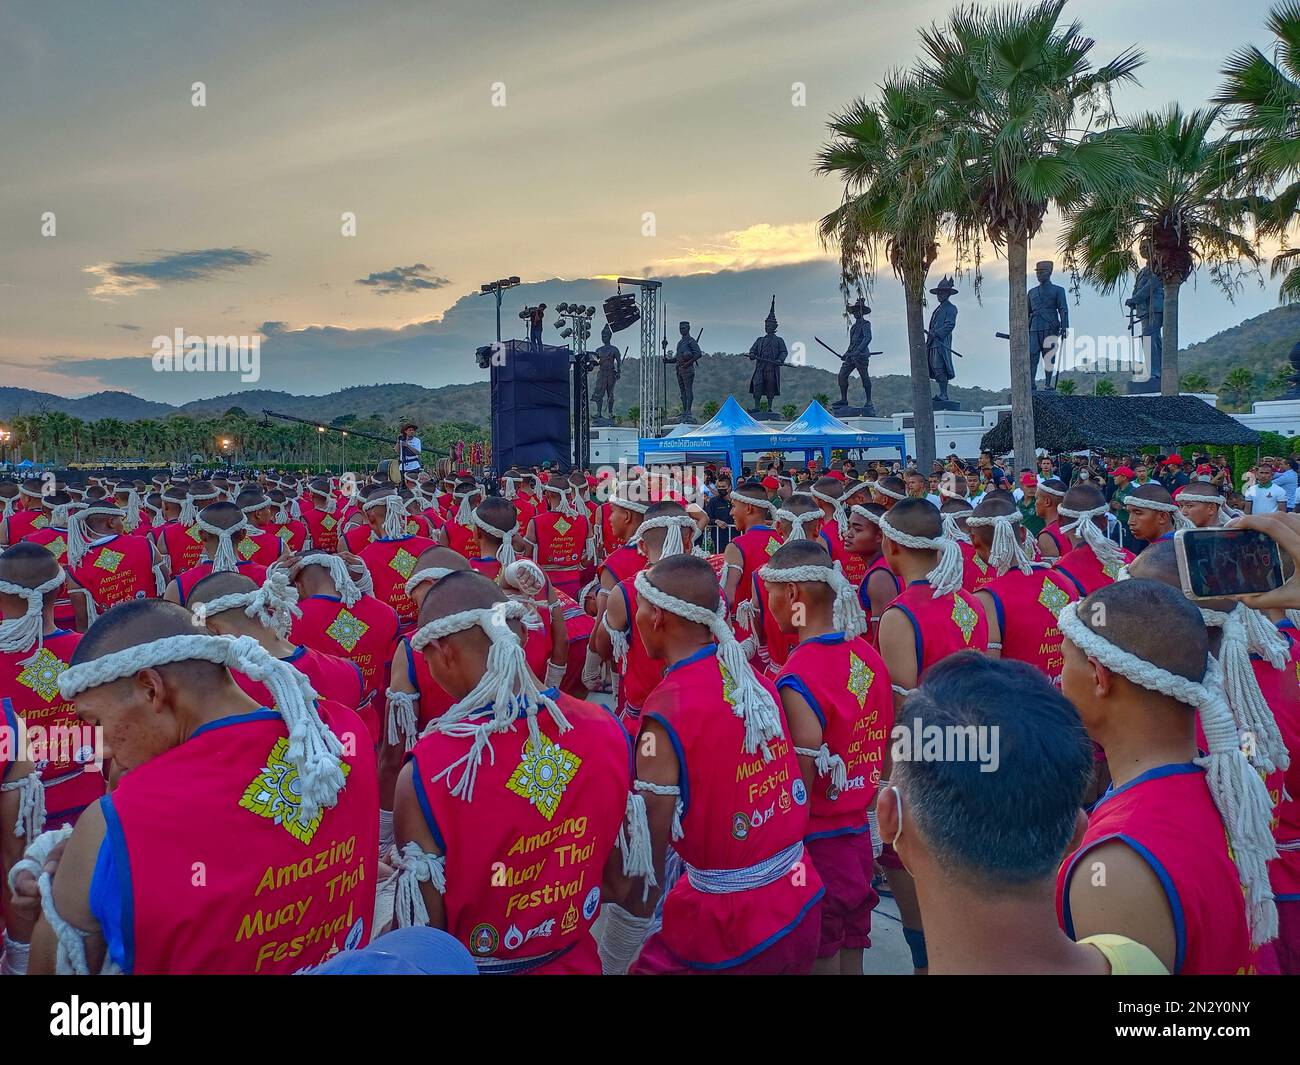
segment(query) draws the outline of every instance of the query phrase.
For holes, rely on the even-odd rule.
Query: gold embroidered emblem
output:
[[[59,695],[58,677],[68,667],[47,648],[42,647],[39,653],[27,663],[17,677],[17,681],[32,690],[46,702],[51,702]]]
[[[982,574],[987,572],[989,568],[989,564],[977,553],[972,556],[974,564]]]
[[[390,561],[388,565],[406,580],[413,574],[417,558],[404,549],[400,549]]]
[[[965,642],[969,644],[978,620],[976,612],[960,597],[955,597],[951,618],[961,631]]]
[[[197,525],[192,525],[187,530],[186,535],[196,542],[201,542],[202,534]]]
[[[104,548],[94,562],[94,567],[103,569],[114,574],[125,557],[123,553],[117,552],[108,548]]]
[[[246,560],[250,559],[256,554],[259,549],[258,545],[249,537],[245,537],[239,544],[236,549],[236,553]]]
[[[1043,584],[1038,597],[1038,603],[1048,609],[1054,616],[1059,615],[1060,610],[1069,602],[1069,596],[1049,579],[1044,577]]]
[[[287,526],[282,526],[278,531],[276,535],[286,544],[292,539],[293,533]]]
[[[332,530],[336,527],[337,523],[336,519],[329,515],[322,516],[321,522],[322,528],[328,531]]]
[[[301,783],[296,769],[287,759],[288,739],[283,737],[277,740],[268,755],[264,766],[247,787],[238,805],[281,826],[296,839],[305,844],[309,844],[323,819],[324,809],[319,809],[311,822],[304,824],[301,820]],[[350,771],[350,766],[342,762],[341,767],[345,778]]]
[[[347,651],[351,652],[368,630],[369,626],[345,608],[341,608],[338,614],[331,624],[326,628],[325,632]]]
[[[765,547],[766,553],[770,556],[774,555],[781,545],[779,540],[776,536],[768,539],[767,543]]]
[[[554,525],[556,532],[562,535],[568,532],[573,524],[563,517],[559,517],[556,521]]]
[[[58,561],[62,562],[66,556],[67,543],[65,537],[59,536],[44,546],[55,556]]]
[[[874,678],[874,673],[861,658],[854,653],[850,651],[850,673],[846,689],[857,698],[860,710],[864,707],[867,696]]]
[[[736,688],[735,680],[720,659],[717,662],[719,669],[722,682],[722,695],[725,701],[734,707],[735,703],[734,696]]]
[[[1102,567],[1103,574],[1112,580],[1116,580],[1125,563],[1121,562],[1107,562]]]
[[[548,821],[552,819],[568,784],[573,780],[582,762],[581,758],[559,746],[544,735],[540,737],[540,744],[535,746],[531,738],[525,740],[520,762],[505,785],[509,790],[529,801]]]
[[[33,519],[32,525],[33,529],[43,529],[49,526],[48,518],[42,514]]]

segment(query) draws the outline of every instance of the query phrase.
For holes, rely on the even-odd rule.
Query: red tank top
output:
[[[212,560],[204,559],[191,569],[185,571],[172,579],[172,583],[178,588],[180,604],[186,606],[190,594],[199,581],[212,574]],[[237,563],[238,572],[254,581],[259,586],[263,584],[266,578],[266,568],[256,563],[247,561]]]
[[[815,713],[823,729],[823,740],[833,755],[839,755],[845,763],[847,782],[842,792],[834,788],[831,774],[817,777],[812,790],[807,839],[860,833],[868,829],[867,812],[881,780],[883,761],[894,719],[893,694],[888,672],[877,651],[860,638],[848,639],[840,632],[804,640],[793,649],[777,681],[777,689],[791,688],[799,693]]]
[[[663,901],[662,943],[674,954],[692,968],[724,969],[771,945],[792,930],[825,893],[819,876],[800,845],[808,826],[808,796],[789,736],[770,742],[771,761],[744,752],[744,726],[728,700],[716,646],[711,645],[671,667],[646,702],[644,713],[667,730],[679,762],[683,837],[671,843],[686,865],[702,870],[737,870],[752,867],[799,846],[791,867],[761,887],[715,894],[693,886],[686,874],[676,880]],[[759,682],[781,703],[771,682],[760,677]]]
[[[344,548],[354,554],[360,554],[365,547],[376,539],[370,526],[364,522],[359,524],[355,524],[347,528],[344,533]]]
[[[314,547],[332,552],[337,549],[339,520],[337,515],[332,515],[312,505],[312,508],[302,507],[303,518],[308,528]]]
[[[627,620],[628,653],[621,667],[616,702],[616,713],[632,736],[640,732],[641,714],[648,696],[663,679],[665,664],[661,659],[652,658],[646,650],[635,622],[638,605],[638,598],[633,578],[620,583],[611,594],[622,596]]]
[[[478,549],[474,528],[465,526],[453,521],[448,521],[443,527],[443,532],[447,539],[448,546],[460,554],[468,560],[476,557]]]
[[[970,594],[963,589],[935,598],[928,580],[920,580],[908,585],[886,610],[900,609],[911,622],[914,633],[918,684],[931,666],[951,654],[966,650],[986,651],[988,644],[987,622],[978,604]]]
[[[264,709],[213,721],[199,728],[184,742],[125,774],[114,793],[102,800],[107,830],[106,843],[113,851],[122,888],[125,971],[134,974],[287,974],[322,962],[342,950],[366,945],[371,934],[376,888],[378,838],[378,792],[373,753],[362,744],[345,744],[346,782],[335,806],[321,811],[317,820],[301,825],[287,754],[287,731],[278,714]],[[336,736],[359,735],[364,728],[355,714],[341,707],[321,707],[321,715]],[[194,890],[201,874],[204,890]]]
[[[582,515],[574,518],[553,511],[537,514],[533,521],[537,539],[536,562],[543,567],[577,567],[582,559],[588,534],[588,519]]]
[[[197,565],[203,554],[203,547],[200,530],[195,526],[184,527],[179,521],[168,521],[155,532],[155,540],[161,537],[160,548],[170,561],[170,571],[174,576]]]
[[[1297,643],[1295,630],[1289,621],[1278,626],[1287,638],[1290,646],[1289,661],[1280,669],[1275,669],[1266,661],[1252,655],[1252,665],[1263,696],[1274,717],[1290,757],[1290,766],[1285,772],[1277,770],[1266,779],[1274,811],[1271,825],[1280,856],[1269,864],[1270,882],[1278,901],[1300,901],[1300,647]]]
[[[874,574],[879,571],[886,573],[894,584],[895,597],[902,587],[899,579],[888,566],[882,554],[865,567],[863,578],[858,588],[859,601],[868,620],[868,628],[863,637],[874,646],[878,643],[877,622],[873,617],[873,609],[869,594],[869,585]]]
[[[1105,794],[1093,808],[1081,846],[1062,863],[1057,878],[1057,913],[1063,930],[1074,936],[1067,891],[1073,871],[1093,847],[1116,838],[1126,843],[1146,861],[1162,884],[1172,914],[1177,938],[1174,975],[1238,975],[1250,972],[1252,960],[1242,887],[1228,848],[1223,823],[1210,797],[1203,770],[1191,763],[1160,766]]]
[[[975,547],[971,544],[959,543],[963,559],[963,571],[962,588],[972,594],[985,588],[998,577],[996,569],[980,557]]]
[[[610,551],[605,560],[602,569],[602,573],[607,570],[611,573],[616,583],[630,580],[645,567],[647,560],[637,548],[622,545]]]
[[[47,524],[26,535],[25,541],[43,546],[53,554],[60,565],[67,566],[67,531]],[[67,585],[55,604],[54,621],[61,628],[72,629],[76,623],[76,616],[74,606],[66,590]]]
[[[1054,564],[1054,570],[1071,581],[1078,591],[1080,598],[1084,598],[1093,592],[1114,582],[1122,565],[1132,562],[1135,556],[1131,552],[1121,549],[1124,563],[1103,567],[1090,547],[1084,543],[1060,557]]]
[[[42,729],[42,733],[28,732],[28,744],[46,789],[47,829],[74,822],[84,808],[104,794],[105,782],[100,770],[94,766],[96,748],[94,727],[81,722],[72,701],[63,699],[57,683],[82,637],[77,633],[58,629],[44,638],[41,651],[0,653],[0,700],[6,711],[17,714],[29,730]],[[35,743],[43,735],[44,747]]]
[[[298,601],[302,616],[294,620],[288,639],[292,642],[305,645],[326,654],[348,659],[360,669],[367,692],[382,693],[387,687],[389,666],[399,627],[396,611],[372,596],[363,596],[351,607],[346,607],[337,596],[313,595]]]
[[[22,509],[14,511],[7,520],[8,544],[13,544],[28,537],[33,533],[44,528],[48,525],[48,520],[42,507],[31,509]]]
[[[822,529],[819,534],[831,555],[833,561],[840,562],[843,575],[856,587],[863,582],[868,567],[863,556],[849,552],[844,544],[837,527],[833,522]]]
[[[758,604],[756,631],[767,650],[772,665],[767,674],[774,679],[785,663],[792,649],[798,641],[797,634],[782,632],[768,604],[768,590],[761,577],[756,572],[753,577],[753,584]]]
[[[735,546],[742,556],[742,571],[735,595],[735,601],[738,605],[749,599],[752,589],[752,578],[754,573],[765,565],[782,543],[779,533],[770,527],[759,525],[754,527],[732,539],[731,543]]]
[[[1035,568],[1028,576],[1013,566],[1006,574],[988,584],[984,590],[993,600],[1001,634],[1001,657],[1028,663],[1041,671],[1054,683],[1058,681],[1063,668],[1062,637],[1056,620],[1062,606],[1078,599],[1078,591],[1067,578],[1047,567]]]
[[[469,558],[471,568],[493,580],[497,580],[501,570],[501,564],[497,558],[489,556],[480,558]]]
[[[153,545],[147,538],[131,536],[115,536],[90,548],[82,559],[82,564],[71,569],[72,577],[91,594],[100,613],[123,601],[156,597],[157,583],[153,570]]]
[[[1047,524],[1041,531],[1040,535],[1045,534],[1057,545],[1058,553],[1063,556],[1072,549],[1069,539],[1065,534],[1061,532],[1059,518]]]
[[[301,521],[293,520],[285,524],[271,522],[262,527],[262,531],[277,538],[289,552],[298,552],[302,550],[305,544],[307,535],[307,526]],[[262,559],[253,559],[258,562]],[[274,557],[269,561],[275,561]]]
[[[446,690],[439,685],[430,672],[422,652],[415,652],[411,647],[409,639],[404,637],[401,641],[405,648],[407,657],[407,679],[419,696],[419,705],[417,717],[417,727],[420,732],[434,719],[439,717],[454,705],[454,701]]]
[[[280,558],[283,550],[283,542],[272,532],[259,530],[247,534],[236,546],[236,553],[239,558],[267,567]]]
[[[300,644],[292,655],[282,659],[308,678],[320,699],[339,705],[355,712],[366,726],[372,745],[379,740],[379,719],[376,709],[368,698],[361,671],[347,659],[323,653]],[[270,693],[264,684],[232,670],[232,676],[244,692],[263,705],[274,708]]]
[[[494,757],[479,764],[471,802],[450,795],[461,769],[437,781],[438,774],[465,754],[471,740],[434,733],[419,740],[411,753],[417,767],[413,778],[428,827],[446,859],[446,928],[478,959],[517,964],[517,971],[596,975],[601,965],[590,928],[599,910],[603,870],[621,826],[632,773],[630,742],[607,710],[549,690],[573,728],[559,735],[548,714],[538,715],[543,750],[534,750],[525,726],[493,737]]]
[[[415,622],[417,611],[415,605],[405,590],[405,582],[414,572],[418,556],[436,544],[426,537],[407,536],[395,539],[378,539],[366,546],[359,554],[372,579],[375,597],[391,606],[397,613],[402,625]]]

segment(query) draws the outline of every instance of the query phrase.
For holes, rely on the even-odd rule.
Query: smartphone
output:
[[[1260,593],[1280,587],[1286,581],[1277,543],[1265,534],[1256,530],[1210,528],[1178,531],[1175,536],[1175,549],[1183,592],[1190,599],[1213,599],[1242,594]]]

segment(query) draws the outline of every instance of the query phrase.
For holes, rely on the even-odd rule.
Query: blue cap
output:
[[[467,949],[456,939],[444,931],[426,926],[418,926],[393,930],[381,936],[366,947],[342,952],[312,971],[311,975],[477,975],[477,969]]]

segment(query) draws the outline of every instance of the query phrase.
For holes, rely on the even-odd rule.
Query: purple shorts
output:
[[[1277,938],[1272,942],[1281,974],[1286,975],[1300,975],[1300,899],[1279,901],[1276,903],[1279,930]]]
[[[816,957],[822,922],[824,898],[807,911],[797,925],[768,947],[744,961],[726,968],[701,969],[687,964],[664,945],[661,933],[655,933],[645,944],[630,971],[630,975],[810,975]]]
[[[820,944],[817,953],[818,958],[831,957],[841,950],[866,949],[870,947],[871,916],[880,899],[872,886],[874,868],[870,832],[853,835],[843,835],[806,841],[807,851],[825,886],[826,892],[822,900]]]

